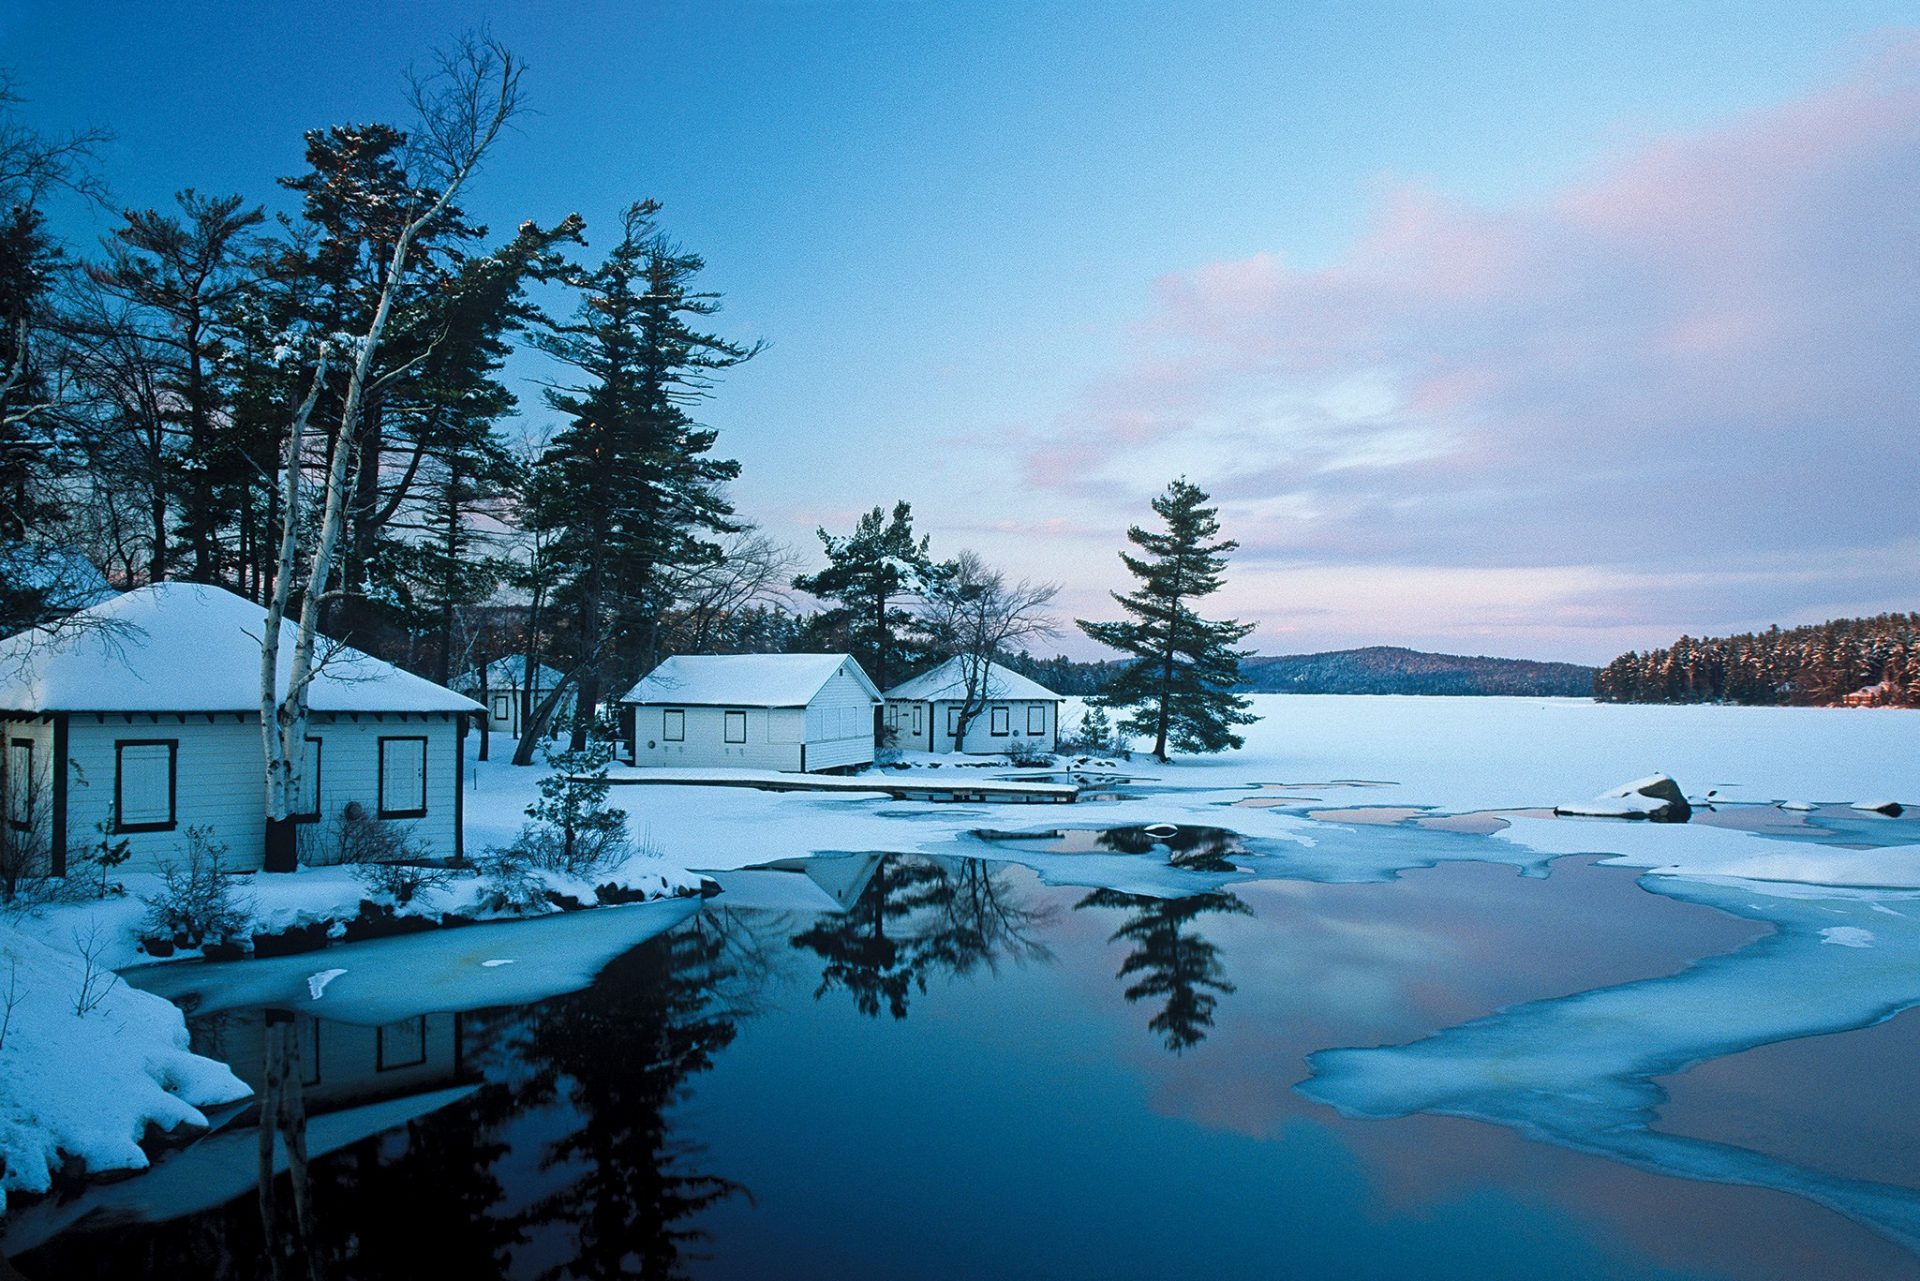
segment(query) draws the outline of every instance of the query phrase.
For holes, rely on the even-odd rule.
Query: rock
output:
[[[1904,808],[1900,803],[1890,800],[1878,800],[1874,801],[1859,801],[1852,804],[1851,809],[1893,817],[1898,817],[1904,813]]]
[[[1608,791],[1588,802],[1555,806],[1556,815],[1648,820],[1655,822],[1687,822],[1691,815],[1691,807],[1680,787],[1672,778],[1663,774],[1655,774]]]
[[[1817,808],[1814,803],[1803,800],[1789,800],[1782,803],[1777,807],[1785,811],[1796,812],[1812,812]]]

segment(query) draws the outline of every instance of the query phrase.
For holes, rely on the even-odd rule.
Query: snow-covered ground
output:
[[[1505,863],[1538,875],[1557,855],[1592,852],[1652,873],[1678,896],[1730,895],[1778,928],[1793,966],[1731,967],[1765,985],[1774,971],[1841,982],[1858,956],[1875,978],[1851,1000],[1803,1000],[1769,1014],[1765,1001],[1725,1028],[1718,1048],[1851,1025],[1920,999],[1904,975],[1920,942],[1876,916],[1914,912],[1908,891],[1920,889],[1920,823],[1886,818],[1881,848],[1842,848],[1700,824],[1654,824],[1512,816],[1495,836],[1310,818],[1312,812],[1392,805],[1444,813],[1553,807],[1656,772],[1672,775],[1695,801],[1852,803],[1866,798],[1920,802],[1920,714],[1902,711],[1611,706],[1571,700],[1261,696],[1245,750],[1161,766],[1141,757],[1114,767],[1129,780],[1122,798],[1069,805],[895,801],[878,792],[780,793],[687,784],[614,788],[614,803],[628,810],[637,849],[619,879],[663,896],[687,890],[704,871],[750,895],[753,880],[726,874],[779,859],[843,852],[922,852],[1020,860],[1051,881],[1170,895],[1249,876],[1366,882],[1450,859]],[[105,965],[133,964],[147,881],[129,876],[126,896],[47,908],[8,927],[5,954],[28,992],[0,1049],[0,1190],[41,1190],[59,1159],[80,1159],[90,1171],[143,1167],[142,1135],[204,1120],[201,1110],[245,1092],[224,1068],[188,1054],[180,1013],[157,997],[120,986],[91,1014],[74,1014],[75,934],[96,934]],[[428,941],[392,940],[443,1008],[529,999],[585,983],[606,958],[671,921],[652,908],[617,908]],[[1357,1113],[1447,1109],[1540,1130],[1542,1123],[1474,1084],[1517,1034],[1566,1038],[1559,1012],[1470,1029],[1433,1048],[1390,1047],[1325,1058],[1319,1096]],[[1683,1015],[1702,979],[1672,995],[1655,986],[1598,1001],[1608,1018],[1632,1029],[1630,1046],[1607,1042],[1569,1070],[1564,1057],[1540,1059],[1541,1090],[1597,1090],[1593,1122],[1562,1141],[1593,1143],[1644,1102],[1629,1084],[1615,1101],[1606,1090],[1696,1052],[1704,1032]],[[382,999],[383,944],[365,942],[320,955],[235,963],[224,1000],[326,1000],[334,1017],[380,1019],[401,1006]],[[1157,824],[1229,828],[1245,840],[1234,871],[1205,873],[1171,867],[1165,854],[1069,853],[1049,848],[1053,830]],[[367,890],[343,869],[312,869],[289,876],[252,875],[242,891],[263,931],[353,916]],[[473,855],[513,839],[542,771],[508,765],[511,743],[496,735],[489,762],[467,761],[466,847]],[[972,758],[916,758],[884,780],[1032,772]],[[474,912],[480,882],[467,877],[408,908],[425,915]],[[185,967],[147,985],[196,994],[207,986]],[[1806,929],[1808,904],[1833,900],[1829,931]],[[1029,839],[983,841],[982,828]],[[1754,1181],[1791,1182],[1752,1170]]]

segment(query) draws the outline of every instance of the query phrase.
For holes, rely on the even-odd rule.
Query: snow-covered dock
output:
[[[611,775],[607,781],[615,785],[657,785],[747,788],[775,792],[824,792],[842,794],[886,795],[892,799],[943,802],[1074,803],[1084,790],[1079,784],[990,778],[938,777],[925,773],[864,774],[856,776],[809,775],[767,770],[648,767]]]

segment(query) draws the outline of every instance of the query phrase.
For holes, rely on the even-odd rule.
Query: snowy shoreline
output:
[[[1688,794],[1763,805],[1809,795],[1845,805],[1868,795],[1920,800],[1920,716],[1823,709],[1620,706],[1568,700],[1263,695],[1244,751],[1161,766],[1139,758],[1120,767],[1134,782],[1134,795],[1067,806],[894,800],[851,781],[844,792],[782,793],[670,783],[615,789],[614,803],[629,810],[640,849],[611,879],[648,898],[698,895],[705,877],[783,859],[841,852],[938,853],[1022,862],[1047,879],[1152,894],[1193,893],[1196,878],[1151,855],[1054,853],[975,836],[991,828],[1039,841],[1056,830],[1169,824],[1225,828],[1241,836],[1259,878],[1378,881],[1446,860],[1506,863],[1537,875],[1561,855],[1588,854],[1662,878],[1740,884],[1759,895],[1884,892],[1899,897],[1920,889],[1920,824],[1881,818],[1896,839],[1875,850],[1839,848],[1699,823],[1654,825],[1513,816],[1492,836],[1320,821],[1310,810],[1407,805],[1432,815],[1519,809],[1584,797],[1657,768],[1678,779]],[[247,1095],[227,1067],[188,1052],[183,1014],[160,997],[117,982],[96,1009],[78,1016],[71,994],[86,978],[77,938],[91,937],[94,968],[117,970],[149,960],[136,949],[145,883],[130,876],[125,896],[50,907],[14,922],[4,950],[26,990],[0,1054],[0,1155],[6,1162],[0,1197],[47,1192],[62,1164],[89,1177],[144,1169],[155,1136],[204,1128],[209,1110]],[[343,867],[246,877],[251,918],[261,934],[333,934],[375,897]],[[467,848],[505,844],[519,828],[541,770],[508,766],[498,737],[489,763],[468,755]],[[478,878],[468,876],[391,911],[434,924],[479,919]],[[296,999],[304,973],[327,969],[323,953],[245,962]],[[546,981],[523,969],[514,991],[592,980],[590,961],[559,966]],[[606,915],[597,910],[547,918],[540,940],[626,929],[568,924]],[[552,887],[584,904],[595,901],[594,884]],[[983,775],[1035,773],[991,764]]]

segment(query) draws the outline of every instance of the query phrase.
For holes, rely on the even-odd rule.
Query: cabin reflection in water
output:
[[[239,1121],[253,1123],[267,1078],[270,1020],[288,1020],[291,1082],[299,1087],[307,1115],[313,1117],[430,1091],[479,1078],[463,1076],[462,1014],[427,1013],[377,1027],[314,1018],[310,1015],[254,1008],[223,1012],[195,1019],[195,1051],[227,1063],[255,1093],[256,1104]]]

